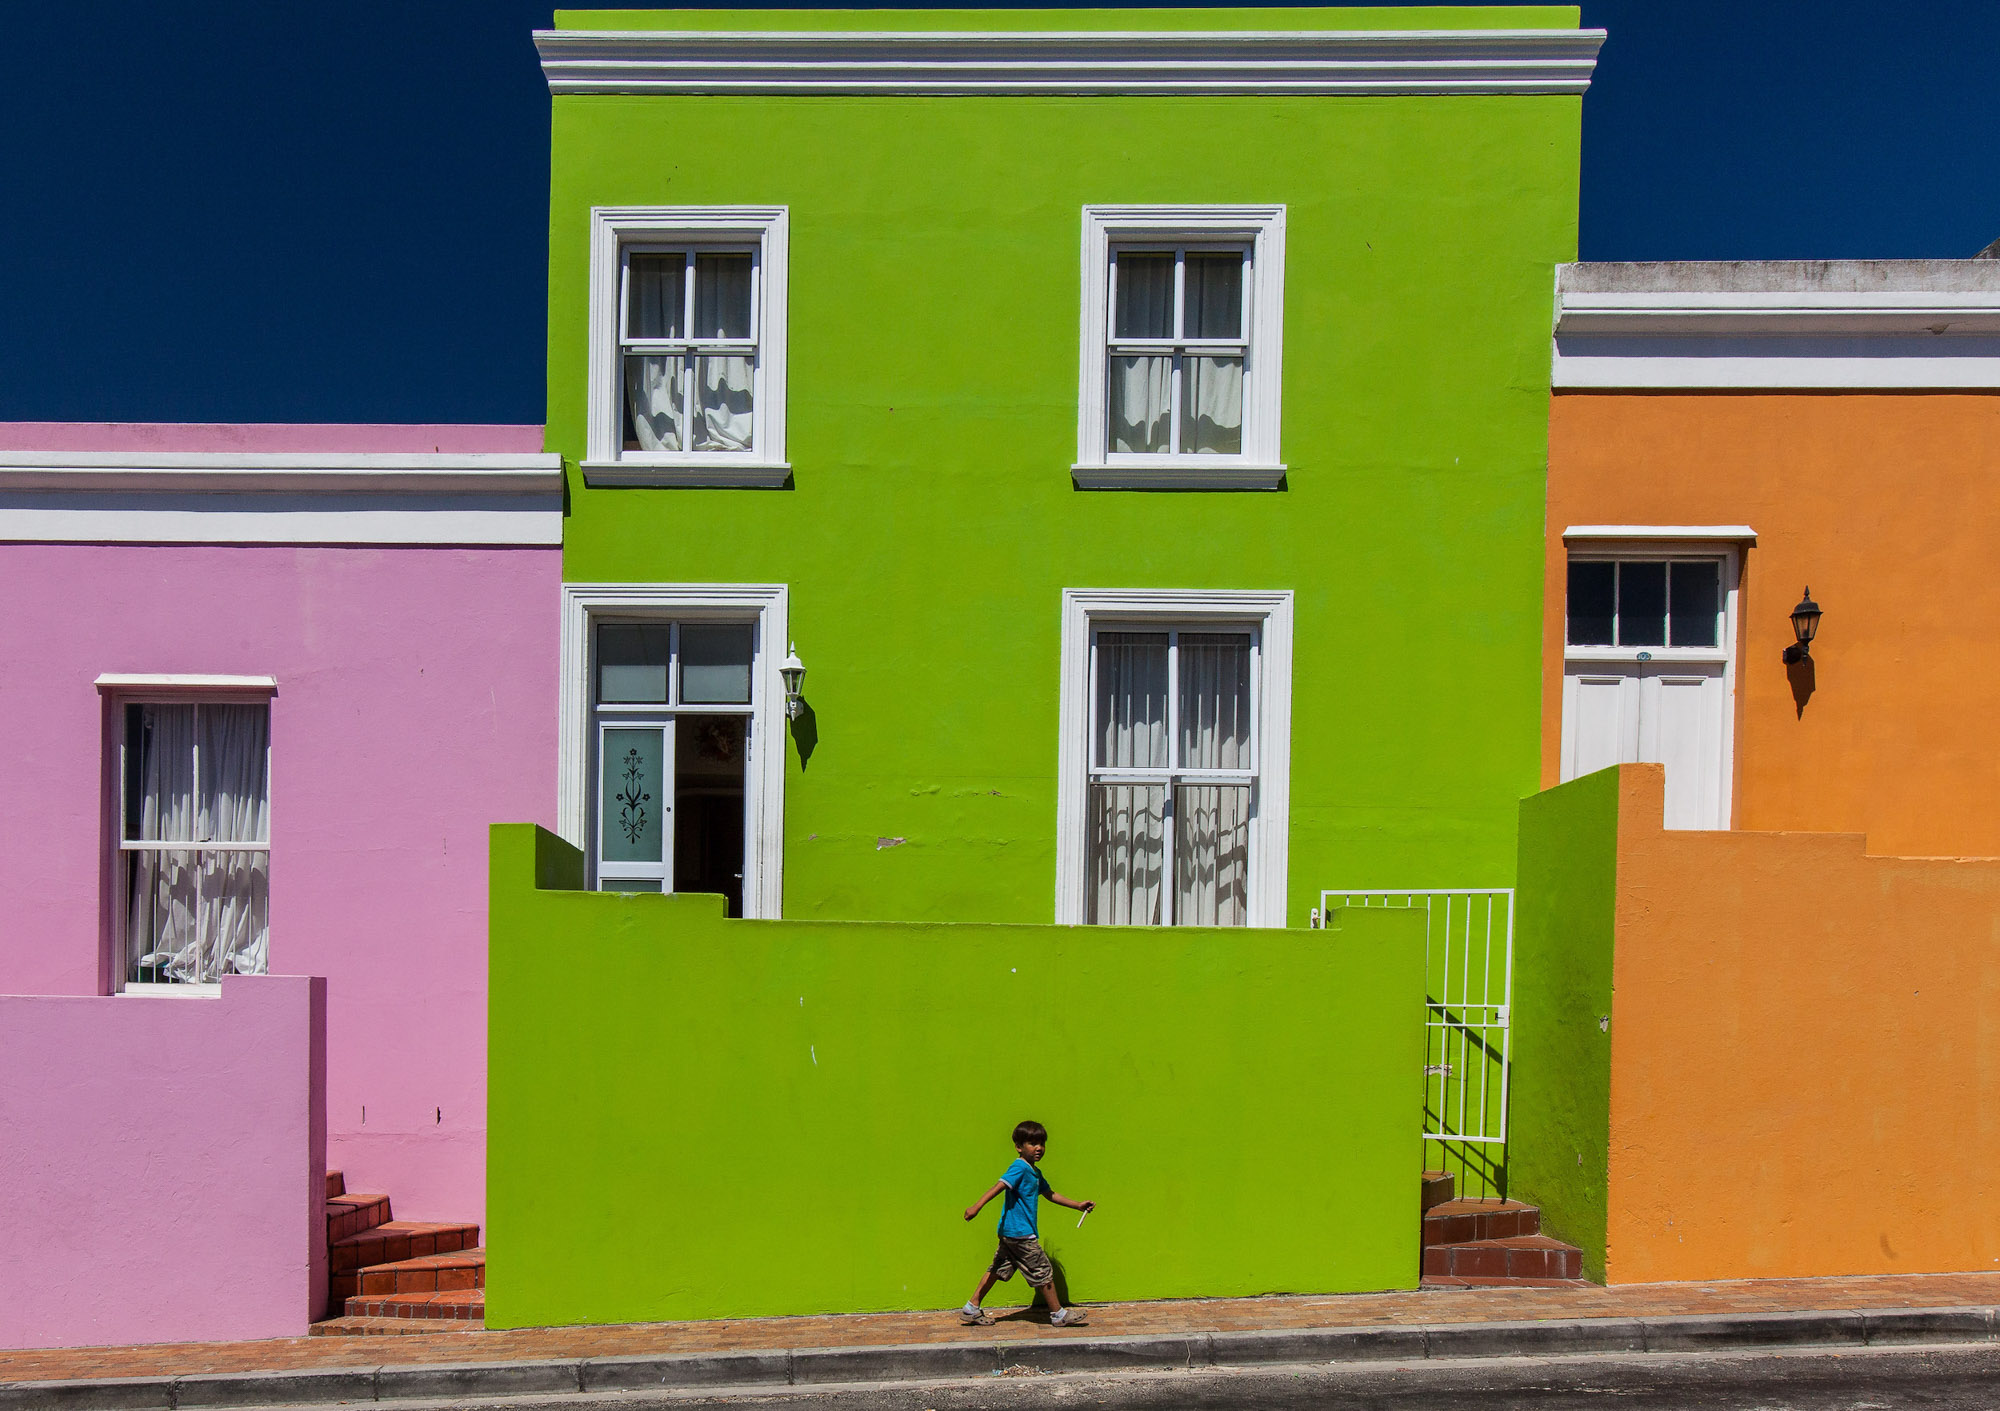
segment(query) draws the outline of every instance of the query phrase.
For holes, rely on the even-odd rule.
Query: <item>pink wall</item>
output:
[[[318,1315],[327,1284],[323,1206],[325,1113],[316,1101],[325,1054],[326,982],[291,975],[225,978],[220,998],[0,998],[0,1207],[8,1213],[0,1243],[0,1348],[299,1336]]]
[[[554,820],[560,551],[548,549],[35,544],[0,544],[7,603],[0,617],[0,736],[15,743],[0,763],[0,889],[9,913],[0,933],[0,994],[101,994],[107,928],[106,707],[92,682],[102,672],[272,675],[271,971],[327,978],[328,1164],[345,1171],[349,1190],[389,1192],[399,1218],[482,1220],[484,1183],[486,825],[497,820]],[[302,449],[298,428],[288,428],[287,449]],[[0,440],[21,442],[17,427],[0,429]]]

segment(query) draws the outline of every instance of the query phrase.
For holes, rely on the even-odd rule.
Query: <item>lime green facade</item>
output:
[[[1323,887],[1507,885],[1513,879],[1516,802],[1536,787],[1543,501],[1553,266],[1574,257],[1580,104],[1578,96],[1013,96],[559,95],[553,100],[548,444],[571,469],[563,571],[570,582],[785,583],[816,733],[808,759],[790,742],[784,802],[783,914],[789,918],[1045,923],[1055,916],[1060,598],[1064,588],[1291,589],[1295,596],[1287,924],[1303,926]],[[1281,203],[1287,208],[1280,490],[1077,490],[1081,208],[1109,203]],[[586,452],[590,209],[597,206],[780,205],[789,211],[788,488],[587,487],[576,465]],[[1574,8],[1058,12],[561,12],[557,28],[1371,29],[1575,28]]]
[[[1225,930],[727,920],[716,896],[619,896],[582,891],[582,854],[529,825],[492,830],[487,1327],[947,1307],[963,1302],[992,1254],[997,1205],[969,1225],[961,1215],[1014,1157],[1008,1134],[1028,1115],[1052,1132],[1044,1168],[1060,1192],[1100,1202],[1086,1224],[1045,1203],[1040,1230],[1071,1296],[1081,1301],[1414,1287],[1418,1268],[1416,1113],[1422,1094],[1423,922],[1415,912],[1337,912],[1327,930]],[[995,1308],[1026,1300],[1019,1280],[996,1293]]]

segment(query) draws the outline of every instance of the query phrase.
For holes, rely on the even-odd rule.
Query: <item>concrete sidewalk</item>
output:
[[[0,1353],[0,1411],[29,1406],[174,1407],[293,1404],[680,1387],[771,1386],[973,1376],[1024,1366],[1046,1371],[1783,1347],[2000,1340],[2000,1273],[1632,1286],[1454,1290],[1090,1305],[1091,1324],[1079,1330],[1052,1329],[1041,1314],[1006,1313],[991,1327],[964,1327],[948,1312],[803,1317],[624,1326],[451,1332],[405,1337],[320,1337],[243,1343],[158,1345]]]

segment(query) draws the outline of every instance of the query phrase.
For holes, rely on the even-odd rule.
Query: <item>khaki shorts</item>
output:
[[[1028,1284],[1037,1287],[1046,1286],[1054,1280],[1053,1264],[1035,1237],[1018,1238],[1001,1236],[989,1272],[999,1281],[1009,1281],[1018,1268]]]

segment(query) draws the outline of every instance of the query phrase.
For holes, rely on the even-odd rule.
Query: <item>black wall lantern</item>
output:
[[[1783,659],[1786,664],[1793,664],[1810,658],[1810,644],[1816,635],[1823,610],[1812,600],[1808,586],[1800,603],[1792,610],[1790,618],[1796,639],[1795,643],[1784,650]]]

